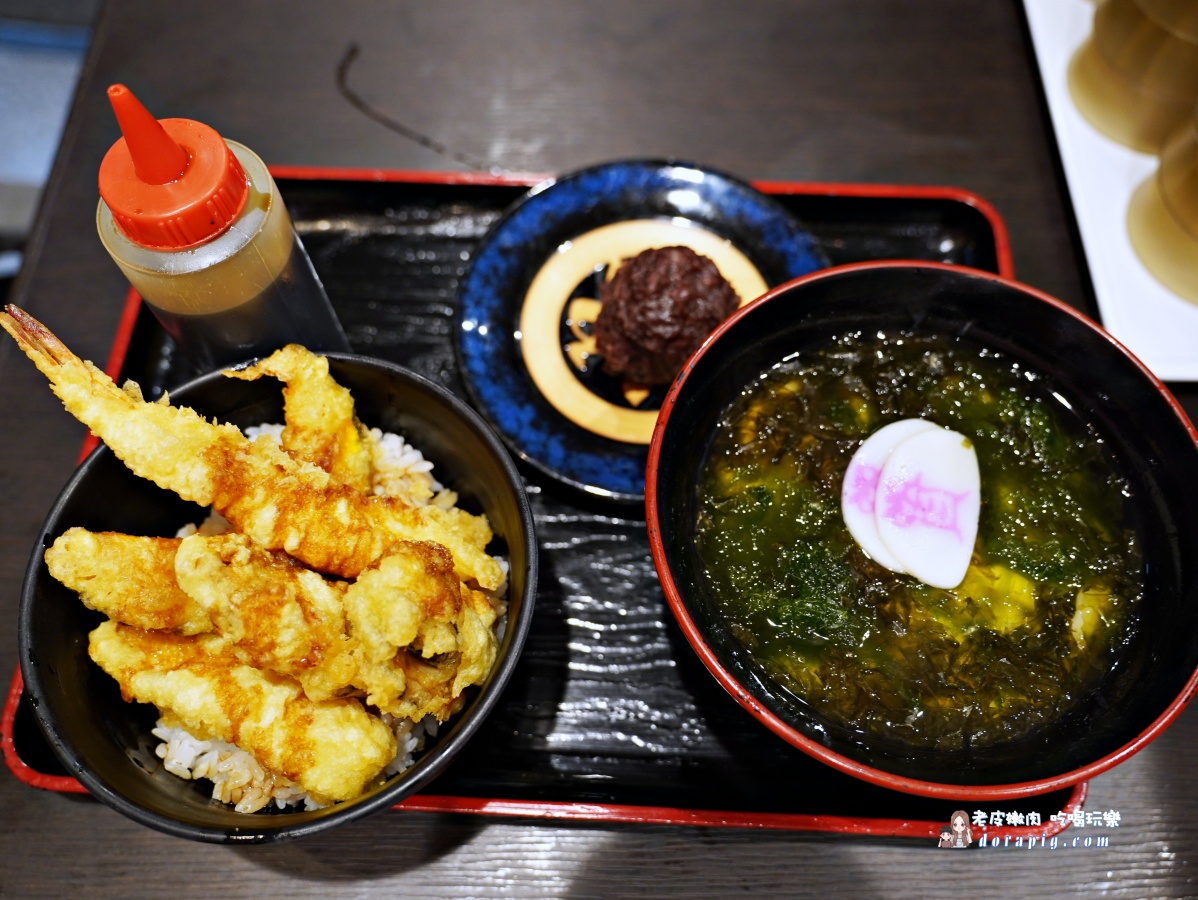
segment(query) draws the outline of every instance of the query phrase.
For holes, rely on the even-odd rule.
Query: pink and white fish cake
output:
[[[842,489],[842,514],[849,531],[868,556],[881,565],[893,571],[904,573],[906,568],[887,548],[879,534],[876,523],[876,498],[882,469],[894,448],[905,439],[921,432],[938,428],[935,424],[919,419],[907,419],[888,424],[870,435],[857,450],[847,468]]]
[[[869,556],[893,571],[904,572],[933,587],[950,589],[960,584],[969,566],[977,531],[980,508],[980,478],[976,453],[970,441],[963,435],[922,420],[911,419],[886,425],[863,443],[849,464],[842,492],[842,512],[850,532]]]

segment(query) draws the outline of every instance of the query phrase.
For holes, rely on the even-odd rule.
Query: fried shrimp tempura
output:
[[[408,506],[392,498],[366,495],[311,464],[298,461],[269,439],[247,440],[235,426],[210,423],[191,409],[144,401],[135,386],[122,391],[99,369],[71,353],[50,331],[25,313],[9,304],[0,322],[47,378],[68,411],[94,431],[133,472],[187,499],[215,509],[262,548],[285,551],[316,570],[352,578],[380,559],[400,540],[432,540],[451,550],[458,576],[486,590],[497,590],[505,578],[500,565],[484,551],[492,535],[487,519],[456,509]]]
[[[214,536],[194,535],[181,540],[174,562],[174,574],[179,586],[209,614],[216,633],[200,642],[213,654],[227,652],[248,665],[296,677],[311,700],[326,700],[347,690],[357,670],[352,653],[355,642],[347,636],[342,601],[345,583],[328,581],[281,553],[256,548],[244,535],[233,533]]]
[[[226,740],[251,753],[264,767],[295,782],[321,804],[355,798],[374,782],[396,754],[396,739],[390,728],[379,718],[367,712],[356,698],[315,702],[308,699],[293,680],[274,678],[233,658],[209,655],[194,638],[145,631],[108,621],[91,632],[89,650],[92,659],[119,683],[123,697],[153,704],[197,738]]]
[[[248,368],[225,370],[226,376],[243,380],[254,380],[265,375],[274,377],[284,382],[285,425],[281,437],[282,447],[296,458],[313,464],[364,493],[371,493],[372,458],[367,431],[355,416],[352,395],[329,375],[328,360],[292,343]]]
[[[44,554],[50,575],[79,594],[85,605],[121,622],[146,629],[166,630],[189,636],[211,631],[213,624],[208,612],[181,588],[175,579],[175,555],[180,543],[179,539],[132,536],[118,533],[95,533],[76,527],[65,531]]]

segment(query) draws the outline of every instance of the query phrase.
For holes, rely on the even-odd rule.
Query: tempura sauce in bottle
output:
[[[288,343],[299,343],[314,351],[350,351],[348,341],[265,164],[247,147],[224,139],[207,125],[187,119],[155,119],[123,85],[113,85],[108,93],[124,136],[110,150],[101,165],[97,229],[105,247],[170,336],[198,370],[205,371],[264,355]]]

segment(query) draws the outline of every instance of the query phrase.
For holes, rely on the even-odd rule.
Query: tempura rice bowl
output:
[[[352,393],[359,418],[369,427],[400,435],[434,465],[434,478],[458,494],[458,505],[472,513],[486,513],[496,537],[487,551],[509,561],[507,612],[497,660],[486,682],[471,691],[464,707],[429,738],[412,766],[353,800],[312,811],[300,805],[247,814],[211,799],[212,783],[186,780],[168,772],[155,751],[161,742],[153,733],[159,713],[151,706],[123,702],[116,682],[87,658],[88,633],[104,619],[48,574],[42,553],[69,526],[146,535],[173,536],[185,522],[200,523],[208,512],[132,474],[105,446],[92,453],[64,487],[40,532],[25,576],[19,624],[20,660],[26,690],[37,722],[69,773],[98,798],[136,821],[170,834],[210,842],[272,841],[311,834],[389,807],[428,784],[482,725],[515,667],[531,618],[537,569],[532,519],[521,479],[503,447],[473,411],[442,388],[388,361],[342,354],[328,354],[331,375]],[[283,421],[281,383],[270,377],[249,382],[231,379],[217,373],[205,375],[171,392],[171,402],[242,428]]]

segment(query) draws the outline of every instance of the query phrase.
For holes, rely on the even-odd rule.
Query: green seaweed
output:
[[[766,673],[834,719],[862,731],[925,747],[981,746],[1023,735],[1085,694],[1083,680],[1103,670],[1141,590],[1135,534],[1122,520],[1127,481],[1119,476],[1094,433],[1041,379],[1000,355],[959,342],[904,334],[901,339],[846,337],[774,367],[726,411],[700,482],[698,544],[710,585],[731,628]],[[937,590],[878,566],[858,548],[842,522],[839,500],[844,469],[865,436],[892,420],[920,417],[965,434],[977,449],[982,480],[982,508],[972,566],[961,588]],[[1101,629],[1090,611],[1085,632],[1073,618],[1095,591],[1114,598],[1103,606]]]

